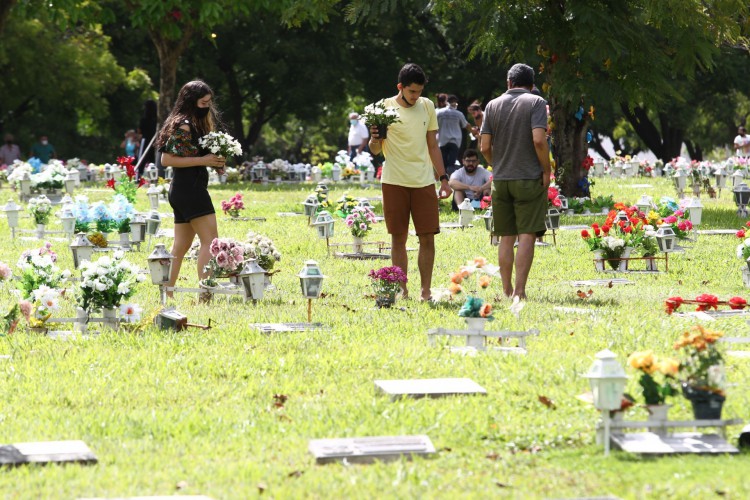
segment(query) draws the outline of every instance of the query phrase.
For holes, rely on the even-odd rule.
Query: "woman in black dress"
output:
[[[181,89],[171,112],[165,121],[157,140],[163,166],[170,166],[174,168],[174,176],[170,186],[168,198],[174,212],[175,236],[172,253],[175,257],[170,278],[169,286],[175,286],[184,256],[189,249],[196,233],[199,237],[201,246],[197,264],[198,275],[201,279],[207,277],[204,268],[210,258],[209,247],[214,238],[218,237],[217,224],[214,207],[207,189],[208,179],[207,167],[216,169],[220,175],[225,165],[225,158],[209,153],[201,148],[198,143],[201,137],[216,129],[217,117],[213,102],[213,92],[205,82],[198,80],[186,83]]]

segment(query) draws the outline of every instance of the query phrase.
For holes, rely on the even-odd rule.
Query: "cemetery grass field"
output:
[[[198,304],[194,294],[177,295],[172,303],[194,323],[217,322],[211,331],[162,332],[152,326],[103,334],[88,340],[56,341],[20,328],[13,336],[0,338],[0,371],[0,443],[83,439],[99,459],[98,465],[26,466],[4,470],[0,477],[0,496],[7,498],[63,498],[201,494],[217,499],[265,497],[278,498],[555,498],[611,495],[623,498],[750,498],[749,455],[644,459],[614,451],[607,459],[595,441],[596,411],[575,397],[589,389],[585,374],[596,352],[609,347],[623,365],[630,352],[647,349],[669,356],[676,337],[697,321],[665,315],[663,300],[674,295],[691,298],[706,292],[724,299],[750,296],[743,286],[734,235],[702,236],[684,253],[671,255],[668,274],[596,274],[591,255],[577,230],[557,232],[557,246],[537,248],[528,288],[529,299],[518,320],[510,313],[497,278],[488,295],[497,297],[494,329],[539,329],[541,334],[528,340],[528,355],[488,352],[472,357],[449,353],[442,340],[436,348],[428,346],[426,330],[437,327],[464,328],[458,310],[462,301],[434,305],[401,299],[392,310],[375,309],[366,272],[391,262],[347,260],[326,256],[325,241],[317,238],[304,217],[278,217],[277,212],[302,211],[301,201],[313,190],[312,184],[276,187],[243,184],[211,187],[221,235],[243,240],[250,228],[273,239],[282,254],[272,290],[257,304],[217,297],[211,305]],[[311,438],[428,434],[439,453],[431,458],[369,465],[316,465],[306,446]],[[450,273],[477,255],[496,263],[498,257],[480,220],[473,229],[444,231],[438,237],[433,287],[447,287]],[[375,392],[374,379],[469,377],[485,388],[488,396],[393,401]],[[313,302],[312,318],[328,327],[323,330],[265,335],[247,325],[258,322],[304,322],[307,314],[297,275],[306,259],[316,259],[327,277],[323,285],[325,297]],[[723,417],[750,419],[750,359],[727,358],[727,373],[730,384]],[[597,179],[593,194],[613,194],[618,201],[635,202],[641,194],[677,197],[668,180],[638,178],[619,181]],[[720,201],[701,197],[705,208],[700,229],[738,229],[745,221],[737,217],[730,190],[723,190]],[[6,221],[0,222],[0,259],[13,267],[23,249],[40,247],[39,241],[11,240]],[[265,217],[267,221],[229,221],[219,212],[220,202],[238,191],[245,195],[245,217]],[[626,277],[635,285],[592,288],[591,298],[580,300],[570,280]],[[144,307],[144,324],[159,310],[157,288],[146,281],[133,299]],[[746,320],[735,316],[706,324],[731,336],[747,335]],[[379,190],[339,184],[331,188],[332,201],[347,192],[357,196],[379,196]],[[687,399],[672,398],[671,420],[692,418]],[[66,243],[53,241],[61,268],[72,269],[72,257]],[[410,253],[410,295],[419,297],[416,251]],[[195,262],[185,261],[179,285],[196,286]],[[341,219],[336,221],[334,242],[352,241]],[[383,224],[378,224],[365,241],[389,241]],[[146,269],[146,246],[126,258]],[[562,225],[587,224],[601,219],[563,216]],[[629,370],[628,393],[640,395],[634,371]],[[625,418],[645,420],[646,411],[636,405]],[[91,200],[111,199],[111,191],[87,192]],[[443,201],[442,222],[458,220]],[[12,302],[10,281],[2,292],[4,308]],[[728,428],[728,441],[735,443],[742,426]],[[149,208],[144,189],[140,191],[136,208]],[[73,316],[73,299],[68,297],[62,314]],[[5,186],[0,192],[3,204],[13,193]],[[586,309],[581,313],[557,311],[555,307]],[[408,247],[417,248],[416,237],[410,237]],[[550,406],[540,403],[540,395],[552,401]],[[648,182],[653,189],[632,188]]]

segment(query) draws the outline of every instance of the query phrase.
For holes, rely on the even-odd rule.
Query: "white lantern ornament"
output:
[[[262,300],[265,288],[265,278],[266,272],[258,263],[256,259],[248,259],[239,273],[239,278],[243,288],[245,300]]]
[[[469,227],[474,217],[474,208],[471,202],[467,197],[458,205],[459,213],[459,224],[462,228]]]
[[[659,226],[655,236],[660,251],[666,253],[670,253],[676,250],[676,242],[677,238],[671,225],[664,224]]]
[[[153,285],[164,285],[170,281],[171,271],[174,259],[174,255],[167,251],[164,244],[157,244],[148,259],[149,270]]]
[[[81,232],[76,234],[76,235],[70,246],[72,253],[75,269],[79,268],[81,263],[86,260],[91,260],[94,250],[94,246],[88,238],[85,233]]]
[[[15,238],[15,231],[19,224],[19,213],[21,209],[13,200],[9,200],[3,208],[4,213],[5,212],[11,232],[12,238]]]
[[[699,225],[701,223],[703,206],[699,198],[692,198],[686,208],[689,212],[690,220],[693,226]]]
[[[603,413],[604,425],[604,437],[605,455],[609,454],[610,441],[609,422],[609,412],[621,409],[625,386],[627,379],[623,368],[617,360],[615,354],[606,348],[595,355],[596,359],[586,376],[589,380],[592,392],[594,406]]]
[[[322,210],[317,216],[315,221],[312,225],[315,227],[319,238],[324,239],[328,239],[334,235],[334,219],[328,211]]]

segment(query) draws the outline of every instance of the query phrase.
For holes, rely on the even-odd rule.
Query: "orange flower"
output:
[[[450,284],[448,288],[451,294],[456,295],[461,294],[463,290],[461,286],[458,284],[454,283],[450,283]]]
[[[486,303],[480,307],[480,315],[482,318],[486,318],[490,316],[492,313],[492,307],[490,304]]]
[[[474,264],[475,264],[477,268],[481,268],[485,266],[487,264],[487,260],[483,257],[475,257],[474,260]]]
[[[461,266],[459,269],[459,272],[463,278],[468,278],[470,275],[471,277],[472,272],[469,268],[465,266]]]
[[[484,275],[479,278],[479,286],[484,289],[488,287],[491,283],[491,279],[488,275]]]
[[[451,273],[450,278],[451,282],[455,284],[461,284],[464,278],[461,273]]]

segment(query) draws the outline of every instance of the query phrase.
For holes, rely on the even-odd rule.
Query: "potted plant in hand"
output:
[[[346,216],[345,223],[350,230],[354,240],[353,247],[353,252],[359,254],[363,253],[363,238],[371,229],[372,224],[376,224],[375,214],[368,207],[354,207],[351,213]]]
[[[724,388],[725,382],[723,356],[717,342],[723,333],[704,329],[701,325],[696,325],[688,331],[684,332],[674,345],[674,349],[680,352],[682,356],[679,372],[684,396],[691,401],[695,419],[720,419],[725,396]]]
[[[651,350],[632,353],[628,359],[628,364],[633,368],[641,372],[639,381],[646,407],[650,415],[649,420],[662,421],[667,420],[667,413],[671,405],[665,404],[666,398],[676,395],[677,391],[673,385],[680,365],[677,360],[669,358],[657,358]]]
[[[372,270],[368,273],[368,277],[372,279],[372,285],[375,291],[376,303],[379,308],[390,308],[395,302],[397,293],[401,290],[401,286],[408,281],[407,276],[399,266],[387,266],[376,270]]]
[[[379,139],[387,139],[387,130],[388,126],[400,122],[399,111],[394,107],[386,107],[384,101],[379,101],[365,106],[365,112],[360,116],[368,127],[377,127]]]

